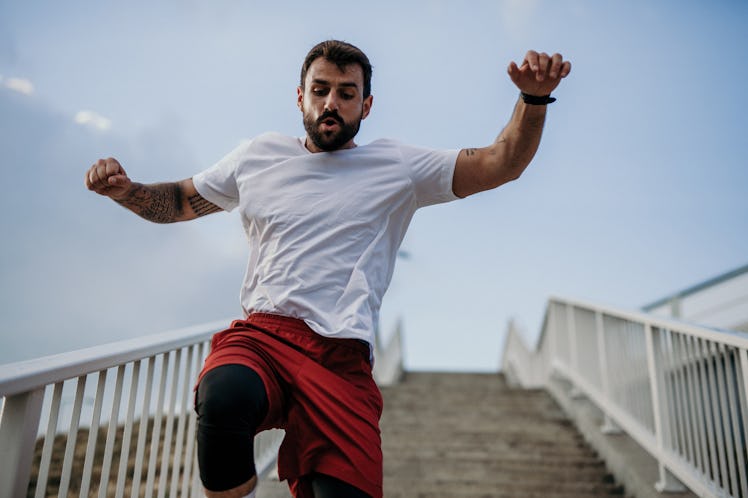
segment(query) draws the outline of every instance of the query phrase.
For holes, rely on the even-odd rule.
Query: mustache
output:
[[[340,117],[337,111],[326,111],[317,119],[317,123],[320,124],[328,119],[333,119],[338,122],[341,126],[345,124],[344,120]]]

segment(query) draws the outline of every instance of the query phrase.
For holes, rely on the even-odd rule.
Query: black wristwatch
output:
[[[549,95],[541,96],[537,96],[531,95],[521,92],[520,95],[524,103],[530,105],[546,105],[555,102],[556,98],[552,97]]]

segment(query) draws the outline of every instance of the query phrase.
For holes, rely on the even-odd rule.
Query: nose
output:
[[[337,111],[338,107],[338,101],[337,97],[334,92],[330,92],[326,97],[325,102],[324,101],[326,111]]]

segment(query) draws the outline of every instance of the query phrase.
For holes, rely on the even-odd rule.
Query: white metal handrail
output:
[[[373,373],[376,383],[380,386],[388,386],[398,383],[402,377],[403,371],[402,330],[402,324],[399,319],[387,343],[383,345],[380,334],[376,334],[374,348],[374,356],[376,360],[374,363]]]
[[[79,495],[153,497],[202,496],[195,454],[195,434],[196,418],[192,405],[192,387],[208,351],[210,337],[229,323],[229,319],[63,354],[0,366],[0,451],[3,455],[3,464],[0,468],[0,498],[25,497],[30,490],[36,497]],[[385,347],[381,348],[378,336],[375,348],[379,361],[374,374],[378,384],[392,384],[402,375],[401,329],[399,325]],[[260,433],[255,440],[255,461],[258,474],[262,475],[274,464],[284,432],[280,429]]]
[[[33,360],[0,366],[0,394],[3,403],[0,415],[0,449],[3,455],[3,464],[0,468],[0,498],[13,498],[27,495],[27,488],[37,497],[79,495],[151,497],[201,496],[195,453],[195,414],[192,408],[192,387],[208,351],[210,336],[228,324],[229,319],[160,334]],[[256,443],[257,472],[264,472],[275,460],[283,431],[269,431],[258,436]],[[86,438],[85,446],[78,443],[79,438]],[[134,456],[129,457],[134,442]],[[52,474],[60,478],[50,480]]]
[[[552,373],[564,376],[604,412],[608,428],[614,426],[625,431],[658,461],[661,476],[656,486],[659,491],[680,489],[684,485],[700,496],[748,498],[748,334],[709,328],[635,312],[568,299],[552,298],[549,302],[537,347],[533,350],[527,348],[513,327],[509,327],[502,362],[503,370],[510,379],[523,385],[536,387],[546,385]]]

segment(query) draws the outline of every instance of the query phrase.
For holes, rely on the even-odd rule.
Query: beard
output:
[[[320,149],[327,152],[338,150],[355,137],[360,128],[361,118],[352,123],[347,123],[340,117],[336,111],[331,112],[325,112],[316,120],[309,114],[305,112],[303,120],[307,135],[312,142]],[[330,119],[335,120],[339,126],[338,130],[334,130],[320,131],[320,125],[325,121]]]

